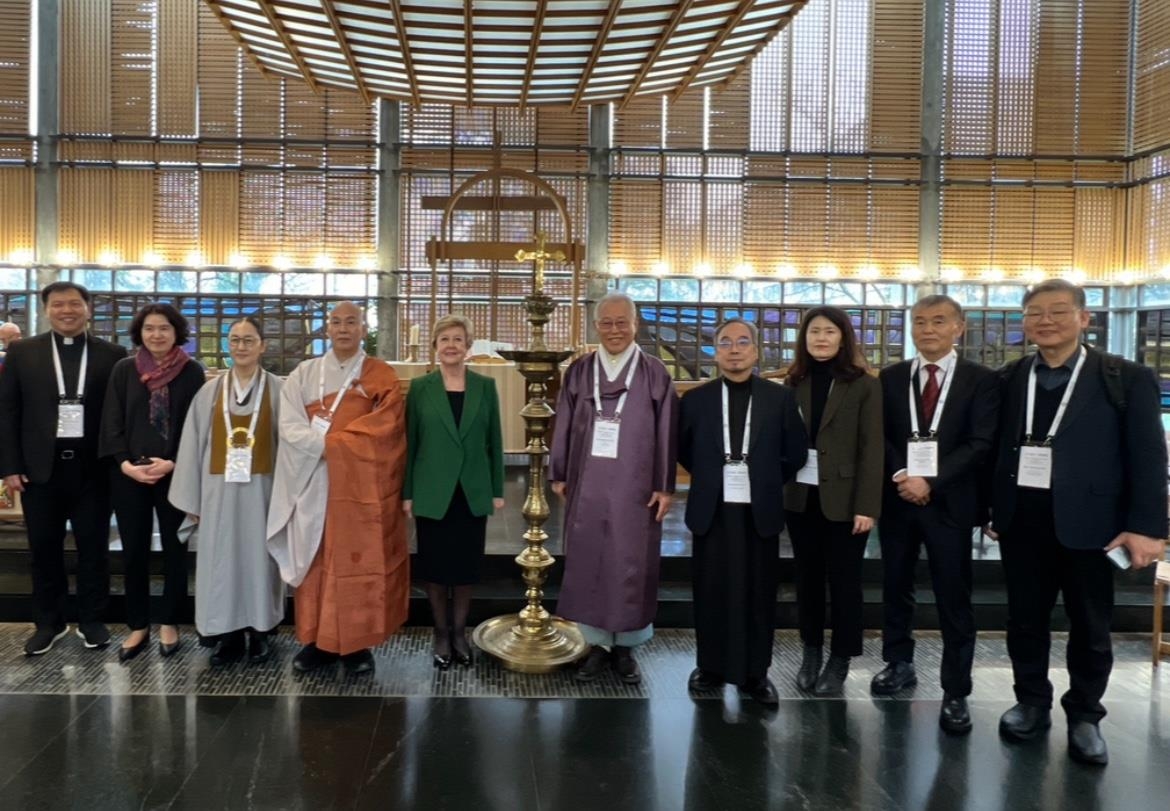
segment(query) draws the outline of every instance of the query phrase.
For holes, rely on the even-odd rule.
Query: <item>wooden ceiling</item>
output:
[[[365,98],[384,97],[420,104],[427,102],[474,105],[578,105],[612,101],[622,107],[636,97],[681,94],[686,88],[730,81],[793,17],[808,0],[511,0],[205,0],[264,73],[303,78],[312,88],[322,85],[355,89]]]

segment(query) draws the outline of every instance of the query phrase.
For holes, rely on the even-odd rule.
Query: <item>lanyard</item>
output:
[[[945,376],[935,407],[929,430],[930,437],[936,435],[945,403],[954,377],[954,372],[957,365],[957,358],[955,358]],[[912,364],[908,395],[911,426],[911,436],[919,437],[918,409],[915,397],[915,384],[922,366],[921,358],[916,358]]]
[[[67,395],[63,372],[56,341],[56,334],[50,336],[51,340],[52,352],[58,390],[59,399],[66,399]],[[88,356],[88,345],[87,336],[83,332],[82,337],[83,347],[75,398],[79,400],[83,399],[86,379]]]
[[[1045,443],[1049,443],[1055,435],[1062,420],[1087,355],[1086,350],[1082,345],[1078,359],[1048,431]],[[1038,354],[1032,365],[1027,388],[1025,438],[1027,441],[1031,441],[1034,416],[1034,408],[1036,385],[1036,364],[1040,358]]]
[[[727,386],[724,382],[721,386],[722,392],[722,417],[723,447],[725,462],[731,459],[730,421],[729,414],[729,398]],[[742,441],[741,456],[743,462],[747,462],[751,427],[751,409],[752,401],[749,397]]]
[[[253,443],[266,381],[263,370],[257,369],[255,374],[259,379],[258,383],[253,383],[256,387],[255,398],[252,405],[251,421],[246,433],[246,444],[250,447]],[[243,429],[233,429],[229,408],[227,386],[222,389],[223,417],[228,439],[227,445],[229,450],[232,446],[232,441],[236,432]],[[229,370],[228,375],[238,392],[238,382],[235,377],[233,371]]]
[[[346,376],[328,412],[330,420],[331,420],[344,396],[357,376],[358,372],[364,364],[365,352],[359,352],[353,366]],[[328,358],[322,358],[319,376],[319,394],[318,401],[323,407],[325,392],[325,363]]]
[[[640,354],[639,350],[635,349],[625,381],[625,390],[619,398],[612,421],[620,421],[621,414],[627,399],[637,366]],[[598,354],[599,350],[595,352],[593,394],[597,418],[603,419],[602,403],[600,393],[600,379],[602,371],[600,358]]]

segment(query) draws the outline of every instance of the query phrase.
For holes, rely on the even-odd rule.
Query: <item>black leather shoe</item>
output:
[[[1000,719],[999,730],[1001,736],[1012,741],[1026,741],[1034,739],[1051,727],[1051,715],[1049,709],[1018,703],[1003,714]]]
[[[579,667],[575,675],[575,680],[583,682],[590,682],[595,680],[605,671],[609,658],[609,652],[599,646],[592,646],[590,651]]]
[[[880,696],[891,695],[903,689],[917,684],[916,672],[912,662],[899,661],[889,663],[878,673],[874,676],[871,682],[871,694]]]
[[[724,680],[715,674],[703,670],[699,668],[695,668],[690,675],[688,681],[688,689],[693,692],[710,692],[718,690],[725,684]]]
[[[102,649],[108,646],[110,639],[110,634],[108,629],[102,622],[81,622],[76,629],[76,635],[83,640],[84,648],[91,649]]]
[[[293,660],[293,668],[302,673],[307,673],[322,667],[333,664],[339,659],[338,654],[320,650],[315,644],[311,643],[303,647]]]
[[[463,634],[463,632],[452,632],[452,653],[451,658],[454,663],[464,667],[470,666],[473,661],[471,650]]]
[[[261,664],[267,661],[271,656],[271,645],[269,639],[269,633],[260,631],[249,631],[248,636],[248,647],[247,651],[249,664]]]
[[[944,694],[944,698],[940,709],[939,722],[940,727],[947,733],[960,735],[970,733],[972,725],[966,698]]]
[[[850,658],[831,654],[814,687],[815,696],[830,697],[842,695],[844,684],[850,668]]]
[[[40,626],[36,628],[33,634],[26,642],[24,646],[24,652],[26,656],[32,656],[41,655],[48,652],[56,642],[65,636],[68,631],[68,625],[62,624],[58,626]]]
[[[169,657],[178,652],[182,645],[182,642],[181,638],[177,638],[174,643],[165,643],[160,640],[158,647],[160,655],[165,658]]]
[[[242,659],[246,651],[244,635],[244,631],[235,631],[220,636],[209,659],[210,665],[214,667],[226,666]]]
[[[375,667],[374,659],[370,650],[366,649],[344,655],[340,657],[344,668],[349,675],[357,675],[374,672]]]
[[[639,667],[632,654],[632,649],[628,647],[615,645],[613,649],[612,665],[615,672],[623,683],[630,684],[637,684],[641,682],[641,675]]]
[[[810,646],[806,645],[803,649],[802,663],[796,678],[796,683],[799,689],[806,692],[813,690],[820,672],[822,664],[822,646]]]
[[[120,662],[126,662],[136,657],[145,650],[150,640],[150,635],[148,631],[139,642],[132,646],[128,647],[124,645],[119,648],[118,656]]]
[[[1086,765],[1103,766],[1108,764],[1108,749],[1097,724],[1086,721],[1071,722],[1068,731],[1068,753],[1073,760]]]
[[[779,706],[779,698],[775,687],[770,679],[764,678],[745,684],[740,691],[747,694],[750,698],[764,707],[775,708]]]

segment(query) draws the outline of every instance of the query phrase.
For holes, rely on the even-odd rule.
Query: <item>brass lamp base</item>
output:
[[[553,616],[549,616],[535,635],[525,629],[519,614],[509,614],[487,620],[475,628],[472,638],[477,647],[500,661],[506,669],[522,673],[539,674],[552,672],[582,657],[589,648],[575,623]]]

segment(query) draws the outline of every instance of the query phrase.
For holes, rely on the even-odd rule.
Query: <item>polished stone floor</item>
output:
[[[1126,811],[1167,808],[1170,789],[1170,665],[1150,668],[1148,636],[1116,637],[1116,665],[1102,728],[1111,746],[1112,763],[1101,771],[1068,760],[1061,716],[1046,739],[1024,745],[1006,745],[995,734],[997,717],[1011,702],[1011,677],[1001,635],[984,634],[979,644],[973,701],[974,731],[968,738],[949,738],[936,727],[940,691],[932,682],[940,651],[937,635],[923,634],[919,647],[920,686],[892,698],[872,699],[867,684],[877,668],[878,640],[866,637],[867,656],[855,660],[843,700],[803,698],[794,687],[796,637],[790,632],[777,633],[772,672],[783,699],[777,712],[767,712],[732,691],[691,699],[684,685],[695,655],[690,631],[662,630],[641,652],[645,683],[631,688],[611,678],[580,686],[566,672],[534,677],[510,673],[483,656],[470,668],[439,672],[429,666],[429,629],[408,628],[377,649],[374,676],[346,677],[338,668],[299,679],[288,666],[297,645],[286,629],[277,640],[277,655],[269,664],[212,670],[192,638],[177,656],[163,661],[153,649],[127,665],[118,665],[114,651],[90,652],[71,636],[43,657],[27,661],[19,651],[28,626],[0,626],[0,809],[310,809],[343,808],[516,810],[638,809],[1116,809]],[[1064,660],[1064,640],[1054,639],[1053,663]],[[1058,692],[1067,684],[1058,666],[1052,676]]]

